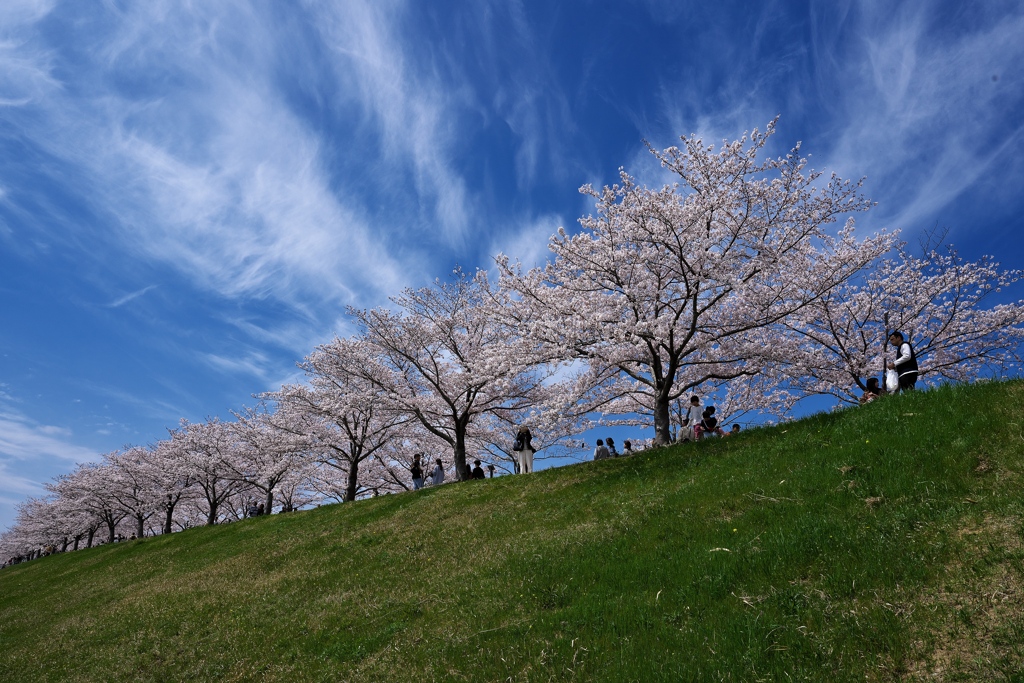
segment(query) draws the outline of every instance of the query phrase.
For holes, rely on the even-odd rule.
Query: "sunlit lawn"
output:
[[[1021,469],[1024,446],[1024,383],[942,388],[723,439],[514,477],[464,483],[54,556],[0,572],[0,680],[432,681],[936,680],[1020,680],[1024,656]]]

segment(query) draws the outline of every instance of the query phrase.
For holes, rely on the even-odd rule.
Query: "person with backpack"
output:
[[[898,378],[898,385],[897,392],[912,391],[915,387],[919,372],[916,356],[913,348],[900,331],[893,331],[889,337],[889,343],[898,348],[898,355],[895,361],[888,361],[888,367],[896,371]]]
[[[527,426],[523,425],[518,430],[513,446],[513,451],[518,452],[519,470],[520,474],[530,473],[534,471],[534,459],[535,451],[532,445],[532,434]]]

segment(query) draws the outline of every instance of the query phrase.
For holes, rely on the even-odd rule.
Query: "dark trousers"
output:
[[[918,376],[918,372],[909,372],[899,376],[899,392],[914,390]]]

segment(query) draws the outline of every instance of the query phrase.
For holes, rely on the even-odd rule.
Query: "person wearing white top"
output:
[[[698,396],[692,395],[690,401],[690,405],[687,412],[684,424],[685,430],[681,439],[685,441],[695,441],[698,437],[698,433],[697,429],[699,426],[703,417],[703,410]]]

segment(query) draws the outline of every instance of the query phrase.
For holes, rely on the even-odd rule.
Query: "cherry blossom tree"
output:
[[[786,322],[792,334],[776,343],[789,346],[784,353],[795,361],[787,367],[790,387],[804,394],[831,395],[846,403],[856,403],[868,377],[883,372],[887,337],[892,330],[902,331],[913,344],[923,380],[966,381],[983,374],[1004,374],[1020,366],[1019,346],[1024,339],[1024,301],[986,305],[999,293],[1022,279],[1023,271],[1002,269],[991,257],[966,262],[952,246],[926,250],[924,256],[911,256],[903,244],[895,256],[883,259],[872,269],[832,291]]]
[[[154,467],[152,450],[144,447],[135,446],[107,454],[104,459],[108,469],[111,496],[118,506],[134,523],[134,533],[139,539],[145,535],[145,522],[156,513],[161,506],[161,492],[155,477],[158,467]]]
[[[46,490],[65,501],[65,506],[87,514],[97,520],[100,526],[106,526],[108,531],[107,542],[114,543],[116,527],[127,514],[115,496],[115,477],[110,465],[103,463],[81,463],[70,473],[59,476],[53,482],[46,484]],[[91,532],[88,539],[88,546],[93,545]]]
[[[798,145],[783,158],[761,158],[776,125],[772,121],[764,133],[756,131],[717,150],[695,137],[684,138],[682,147],[651,152],[677,181],[658,189],[647,189],[622,170],[619,184],[598,191],[587,184],[580,191],[596,199],[597,214],[580,219],[582,231],[572,236],[561,229],[548,244],[555,258],[545,267],[524,272],[502,255],[498,259],[503,285],[518,293],[518,318],[525,327],[523,334],[558,348],[565,358],[579,358],[590,364],[593,386],[601,389],[591,397],[592,408],[610,413],[650,409],[658,443],[670,440],[670,402],[702,384],[759,375],[774,359],[760,342],[760,331],[776,325],[821,298],[890,248],[893,239],[884,233],[858,241],[851,218],[834,233],[827,229],[844,214],[866,210],[870,203],[860,195],[860,185],[809,170]]]
[[[500,304],[502,293],[492,286],[482,270],[472,277],[457,269],[451,282],[437,281],[432,287],[409,289],[392,300],[402,309],[398,313],[387,309],[349,310],[361,327],[360,341],[372,348],[376,361],[362,366],[350,366],[347,370],[373,386],[385,397],[391,410],[415,418],[425,430],[450,446],[458,479],[467,479],[470,473],[466,465],[467,440],[475,419],[485,414],[502,414],[544,404],[544,399],[556,393],[548,384],[555,370],[544,364],[534,341],[521,335]]]
[[[303,433],[310,441],[310,447],[318,453],[321,465],[346,473],[344,501],[354,501],[361,491],[360,468],[390,441],[399,438],[399,430],[409,420],[408,416],[392,409],[379,384],[366,378],[379,376],[385,372],[378,364],[372,346],[357,340],[337,338],[331,342],[317,347],[300,365],[307,374],[309,385],[286,385],[277,393],[265,396],[278,402],[282,422],[291,425],[282,428]]]
[[[271,514],[274,503],[274,492],[292,470],[302,466],[310,457],[310,444],[309,429],[303,426],[309,422],[303,419],[296,420],[293,412],[288,410],[268,411],[265,404],[259,407],[246,409],[235,415],[237,420],[233,425],[239,444],[235,457],[225,461],[237,481],[245,483],[264,494],[266,514]]]
[[[185,500],[190,500],[194,495],[195,485],[194,470],[190,464],[188,453],[183,439],[176,440],[172,437],[158,442],[149,450],[147,461],[149,474],[159,501],[159,510],[163,513],[162,526],[162,534],[170,534],[173,530],[175,509]]]
[[[239,444],[234,427],[213,417],[204,423],[191,423],[183,419],[177,429],[171,432],[172,448],[176,449],[183,462],[182,466],[202,493],[205,504],[206,525],[213,525],[217,523],[220,505],[232,495],[240,486],[233,463],[238,454]]]

